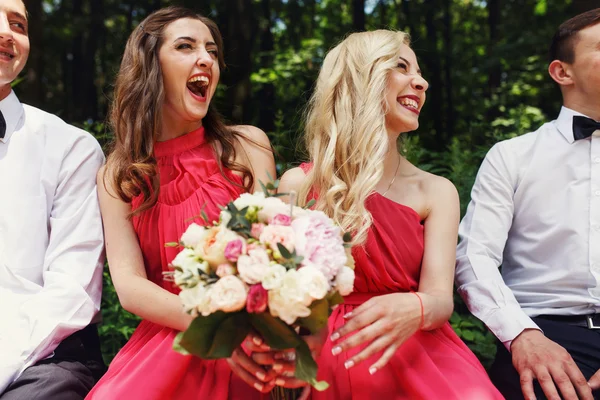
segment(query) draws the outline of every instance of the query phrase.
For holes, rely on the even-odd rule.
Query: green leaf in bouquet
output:
[[[269,197],[270,195],[269,191],[267,187],[263,182],[259,180],[259,183],[262,189],[265,196],[265,197]]]
[[[281,243],[277,243],[277,246],[279,251],[283,258],[288,259],[292,259],[293,257],[292,253],[283,245]]]
[[[310,384],[316,389],[320,391],[327,389],[329,385],[325,382],[320,382],[316,380],[318,366],[312,357],[311,352],[307,344],[298,334],[294,329],[279,319],[266,312],[258,314],[251,314],[251,323],[254,328],[264,339],[266,344],[275,349],[281,350],[294,348],[296,351],[296,364],[295,377],[304,381]]]
[[[307,209],[311,208],[315,203],[316,205],[316,201],[315,199],[311,199],[303,208],[303,209]]]
[[[180,243],[176,242],[168,242],[163,246],[168,247],[179,247],[180,245]]]
[[[284,260],[280,261],[279,264],[289,269],[296,269],[299,264],[303,261],[304,257],[302,256],[298,256],[295,251],[291,252],[284,246],[280,243],[277,243],[278,250],[281,256]]]
[[[350,232],[345,232],[343,236],[343,241],[346,243],[348,243],[352,241],[352,236]]]
[[[204,210],[203,208],[201,211],[201,216],[203,220],[204,220],[206,224],[209,224],[209,219],[205,211]]]
[[[336,305],[341,304],[344,302],[343,295],[342,297],[338,291],[333,292],[335,293],[330,294],[327,298],[329,303],[329,307],[332,307]]]
[[[180,345],[181,340],[184,334],[184,332],[179,332],[176,336],[173,343],[173,349],[178,352],[184,355],[188,355],[192,353],[190,353],[184,348]]]
[[[233,313],[227,313],[218,311],[208,316],[199,316],[194,319],[186,331],[181,334],[181,339],[174,341],[173,349],[179,352],[181,348],[189,353],[204,359],[217,359],[230,357],[234,349],[240,345],[248,334],[250,330],[250,326],[249,315],[245,311]]]
[[[296,349],[296,367],[294,375],[296,378],[307,382],[318,391],[324,391],[329,387],[328,383],[324,381],[317,381],[316,376],[318,367],[316,362],[312,357],[311,352],[306,342],[302,341]]]
[[[267,344],[272,348],[281,350],[286,349],[295,348],[303,341],[297,333],[288,325],[281,320],[272,316],[269,312],[262,312],[264,313],[252,314],[250,315],[252,325],[255,329],[264,339]]]
[[[302,327],[307,329],[313,334],[317,333],[327,326],[327,323],[329,315],[329,302],[326,298],[312,302],[310,308],[312,313],[307,317],[298,319],[298,324]]]
[[[251,228],[251,224],[246,217],[246,212],[248,211],[248,207],[245,207],[239,211],[232,201],[227,206],[227,211],[231,214],[231,218],[226,227],[233,231],[249,236]]]

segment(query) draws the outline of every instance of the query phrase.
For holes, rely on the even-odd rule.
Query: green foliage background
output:
[[[114,79],[128,34],[149,12],[170,4],[182,4],[208,15],[219,24],[225,40],[225,57],[228,67],[223,73],[216,100],[217,108],[233,122],[257,125],[267,132],[277,152],[279,173],[303,160],[299,138],[302,131],[302,113],[325,53],[349,32],[377,28],[401,29],[410,32],[424,77],[430,81],[427,103],[421,115],[419,130],[402,138],[399,149],[413,162],[424,169],[449,178],[458,188],[463,213],[467,205],[472,184],[483,156],[495,142],[530,131],[557,115],[561,101],[559,92],[546,73],[546,49],[557,26],[568,17],[600,5],[598,0],[200,0],[25,0],[29,13],[32,50],[27,67],[15,88],[22,101],[54,113],[90,131],[105,145],[112,135],[104,124]],[[100,328],[105,359],[108,363],[130,336],[140,320],[121,308],[109,275],[104,273],[103,323]],[[449,322],[487,367],[494,356],[495,340],[482,323],[469,314],[462,302],[457,297],[455,311]]]

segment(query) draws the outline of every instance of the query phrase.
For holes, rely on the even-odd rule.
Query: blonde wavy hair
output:
[[[313,166],[307,175],[298,195],[300,205],[304,205],[314,196],[316,201],[315,208],[324,212],[346,231],[353,234],[353,245],[363,244],[366,239],[368,230],[372,223],[372,217],[365,204],[367,198],[383,176],[383,161],[388,150],[388,135],[385,122],[387,107],[385,97],[389,72],[397,66],[401,45],[410,45],[409,34],[399,31],[378,30],[351,34],[327,54],[318,77],[315,89],[306,110],[305,143]]]

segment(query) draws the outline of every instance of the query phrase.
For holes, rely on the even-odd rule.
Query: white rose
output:
[[[262,209],[258,210],[258,218],[259,222],[268,223],[269,219],[274,217],[279,214],[289,215],[290,211],[290,205],[283,202],[280,198],[274,197],[270,197],[265,199],[262,205]]]
[[[181,241],[185,247],[195,247],[203,238],[206,234],[207,229],[204,227],[194,223],[192,223],[181,237]]]
[[[338,273],[335,279],[334,285],[337,290],[342,296],[346,296],[350,294],[353,290],[353,286],[355,278],[355,274],[354,270],[346,266],[344,266]]]
[[[298,271],[299,282],[306,292],[312,299],[317,300],[323,299],[329,291],[330,287],[328,280],[320,270],[312,266],[301,267]]]
[[[230,212],[225,210],[222,210],[220,213],[220,225],[224,226],[222,227],[227,227],[227,225],[230,221],[232,217]]]
[[[171,265],[175,267],[174,278],[176,286],[185,286],[197,284],[201,279],[199,270],[206,272],[208,271],[208,264],[204,261],[200,261],[192,249],[185,248],[172,260]]]
[[[198,284],[191,288],[186,288],[182,290],[179,294],[180,299],[183,305],[184,310],[194,316],[198,315],[198,306],[206,302],[207,298],[207,290],[202,284]]]
[[[243,281],[249,284],[256,284],[262,281],[268,269],[270,261],[267,253],[261,246],[248,250],[248,255],[243,255],[239,256],[237,263],[238,272]]]
[[[277,290],[268,291],[268,304],[271,315],[279,318],[289,325],[291,325],[299,318],[308,317],[311,312],[308,307],[300,302],[290,300],[290,298],[284,295],[286,293],[281,289]]]
[[[237,198],[233,203],[238,210],[240,210],[246,207],[254,206],[255,207],[262,207],[265,200],[265,196],[263,192],[258,191],[253,194],[244,193]]]
[[[205,260],[214,268],[222,264],[227,263],[224,252],[226,246],[231,241],[239,239],[243,241],[244,239],[234,232],[222,226],[214,226],[206,230],[207,232],[199,243],[194,247],[195,254]]]
[[[308,293],[300,274],[298,270],[290,269],[286,273],[283,277],[281,286],[279,290],[282,292],[284,296],[292,302],[298,302],[306,306],[310,305],[312,302],[312,298]]]
[[[209,293],[211,310],[213,312],[220,310],[226,312],[233,312],[238,311],[244,308],[246,304],[247,294],[248,290],[246,285],[241,280],[235,276],[229,275],[218,280],[211,288]]]
[[[283,278],[286,272],[286,268],[278,264],[274,264],[269,266],[263,277],[262,282],[262,286],[267,290],[278,289],[282,284]]]

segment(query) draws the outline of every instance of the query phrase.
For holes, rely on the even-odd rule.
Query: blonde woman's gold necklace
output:
[[[381,195],[384,196],[385,196],[392,186],[394,182],[398,172],[402,157],[400,155],[398,161],[398,162],[394,175],[391,180],[386,191]]]

